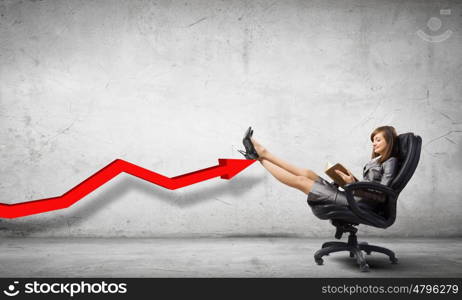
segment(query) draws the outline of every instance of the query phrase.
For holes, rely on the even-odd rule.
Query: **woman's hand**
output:
[[[346,174],[343,172],[339,170],[335,170],[336,173],[348,184],[355,182],[356,182],[356,179],[352,173],[347,169],[348,174]]]

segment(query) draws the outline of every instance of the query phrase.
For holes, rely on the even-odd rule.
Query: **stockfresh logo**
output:
[[[19,284],[19,281],[14,281],[14,283],[7,286],[9,287],[5,290],[3,290],[3,293],[8,296],[12,297],[17,295],[21,292],[18,290],[16,290],[16,285]]]
[[[23,294],[66,294],[72,297],[78,294],[123,294],[127,293],[127,283],[107,283],[106,281],[89,283],[83,281],[70,283],[68,282],[62,283],[53,282],[55,283],[41,282],[34,281],[32,282],[23,282],[24,286]],[[12,297],[16,296],[20,293],[19,288],[19,281],[14,281],[14,283],[8,285],[7,289],[3,289],[3,293],[7,296]]]

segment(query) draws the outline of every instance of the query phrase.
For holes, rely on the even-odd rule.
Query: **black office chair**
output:
[[[356,257],[356,259],[361,271],[365,272],[369,271],[369,266],[362,252],[363,251],[370,255],[372,251],[382,253],[388,255],[393,264],[397,263],[397,259],[394,252],[388,249],[378,246],[370,245],[366,242],[358,243],[356,235],[357,230],[356,225],[363,224],[380,228],[386,228],[390,226],[394,223],[396,216],[396,204],[399,195],[414,173],[419,162],[422,142],[421,137],[410,133],[403,133],[398,136],[397,142],[393,156],[398,157],[398,172],[389,187],[376,182],[363,181],[350,184],[344,186],[349,205],[349,207],[341,207],[330,204],[330,205],[309,204],[315,216],[321,219],[330,219],[332,224],[336,227],[335,239],[341,239],[344,232],[349,232],[348,243],[335,241],[327,242],[322,245],[322,249],[318,250],[314,255],[315,261],[318,265],[322,265],[323,261],[322,257],[334,252],[345,251],[350,251],[350,257]],[[380,210],[374,210],[365,203],[356,202],[353,197],[354,191],[361,191],[361,190],[385,195],[387,199]]]

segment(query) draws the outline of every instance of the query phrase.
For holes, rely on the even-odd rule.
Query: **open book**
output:
[[[347,184],[342,178],[342,177],[335,172],[335,170],[338,170],[348,175],[348,171],[347,170],[344,166],[339,163],[334,164],[333,166],[329,161],[326,166],[325,172],[335,183],[341,187],[342,187]],[[355,181],[360,181],[355,177],[354,175]]]
[[[343,187],[346,183],[341,176],[336,173],[335,170],[339,170],[348,175],[348,172],[344,166],[339,163],[332,165],[329,161],[326,166],[325,172],[338,186]],[[376,202],[381,202],[381,203],[385,202],[386,198],[383,193],[367,189],[368,190],[354,190],[353,195],[367,198],[372,200]],[[355,176],[354,177],[355,181],[359,181]]]

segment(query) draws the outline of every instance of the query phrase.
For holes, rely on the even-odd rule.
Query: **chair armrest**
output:
[[[379,220],[371,215],[366,211],[360,208],[356,202],[354,198],[353,192],[356,190],[365,190],[367,189],[384,193],[389,197],[389,201],[396,202],[397,196],[398,195],[394,190],[389,187],[376,182],[364,181],[360,181],[343,186],[347,199],[349,205],[353,213],[354,213],[359,217],[377,227],[384,227],[389,226],[383,220]]]
[[[355,182],[350,184],[346,184],[343,188],[346,192],[350,191],[352,192],[355,190],[361,190],[368,189],[376,191],[382,192],[390,196],[395,197],[397,196],[397,192],[385,185],[383,185],[377,182],[367,181],[358,181],[360,182]]]

